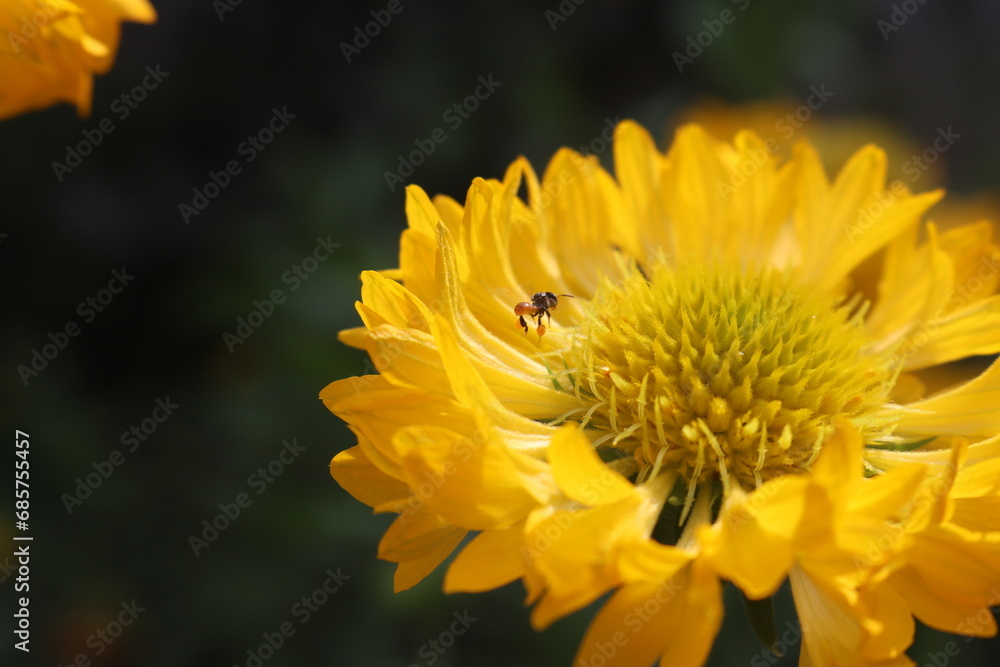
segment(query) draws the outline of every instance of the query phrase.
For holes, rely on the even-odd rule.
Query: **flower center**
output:
[[[631,454],[640,466],[640,477],[669,468],[687,483],[690,499],[696,486],[719,479],[727,493],[733,482],[748,490],[773,477],[807,471],[831,431],[834,418],[841,414],[851,420],[869,441],[891,433],[895,417],[886,403],[897,373],[888,355],[870,353],[857,301],[839,305],[796,288],[776,269],[755,273],[700,268],[678,269],[659,264],[648,278],[636,270],[617,285],[606,281],[598,290],[572,352],[577,392],[587,411],[585,427],[605,431],[594,442],[605,459]]]

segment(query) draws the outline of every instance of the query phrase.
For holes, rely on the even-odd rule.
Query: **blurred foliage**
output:
[[[463,611],[478,619],[436,665],[569,665],[593,609],[537,633],[530,629],[519,583],[490,594],[444,596],[439,572],[411,591],[392,594],[392,565],[374,557],[389,516],[374,516],[329,479],[330,457],[354,443],[351,433],[316,400],[331,380],[366,372],[366,356],[337,342],[337,331],[355,325],[360,270],[394,267],[403,217],[403,188],[388,189],[385,174],[438,127],[448,136],[406,181],[461,199],[474,176],[500,176],[511,159],[523,153],[540,169],[559,145],[583,146],[602,133],[607,118],[636,118],[667,146],[674,118],[709,97],[733,104],[780,98],[801,102],[819,84],[835,93],[819,112],[827,119],[876,118],[919,149],[949,125],[962,135],[935,166],[953,191],[997,193],[1000,125],[996,123],[999,6],[985,1],[926,3],[886,40],[877,25],[894,11],[890,2],[546,2],[473,2],[454,7],[402,0],[402,8],[348,63],[343,48],[387,3],[243,2],[218,15],[225,2],[157,1],[161,19],[155,26],[127,25],[113,72],[97,80],[92,116],[81,121],[67,105],[0,123],[4,204],[0,222],[0,271],[3,275],[2,424],[30,432],[32,447],[32,654],[26,662],[4,642],[2,664],[69,664],[82,652],[98,666],[239,665],[286,621],[296,630],[265,665],[430,665],[426,646]],[[729,615],[711,665],[750,664],[761,652],[730,590]],[[82,330],[26,387],[16,370],[72,319]],[[233,159],[243,170],[187,225],[178,209]],[[242,492],[253,502],[196,557],[188,540]],[[231,353],[222,337],[276,288],[287,298]],[[87,324],[76,309],[124,266],[136,279]],[[117,448],[125,460],[70,514],[63,498]],[[727,8],[736,18],[680,73],[673,57]],[[151,416],[157,398],[180,405],[134,452],[125,451],[121,434]],[[283,107],[296,117],[249,163],[238,147]],[[318,236],[341,245],[295,291],[281,277],[315,249]],[[443,115],[490,74],[501,86],[456,128]],[[52,166],[107,118],[115,125],[77,166],[57,180]],[[133,599],[145,610],[98,656],[92,636]],[[303,625],[294,606],[322,586],[330,569],[350,577]],[[158,64],[168,75],[124,119],[112,106]],[[306,449],[259,493],[254,472],[275,460],[287,438]],[[995,664],[998,642],[959,638],[959,665]],[[911,654],[918,662],[943,649],[950,637],[921,628]],[[787,590],[778,599],[779,630],[793,619]],[[796,647],[777,664],[795,665]],[[9,566],[11,547],[2,546],[0,561]],[[560,6],[573,12],[550,25]],[[13,578],[3,575],[4,600]],[[6,490],[0,506],[10,517]]]

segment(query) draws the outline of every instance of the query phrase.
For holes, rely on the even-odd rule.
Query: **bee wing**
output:
[[[511,309],[517,303],[525,301],[530,301],[530,295],[522,294],[510,288],[495,288],[490,291],[496,296],[498,301],[510,305]]]

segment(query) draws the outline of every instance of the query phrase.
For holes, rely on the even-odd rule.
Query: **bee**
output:
[[[528,331],[528,325],[525,319],[525,315],[536,321],[537,325],[536,331],[540,341],[546,330],[546,326],[542,322],[542,316],[548,317],[548,322],[551,323],[551,311],[556,309],[558,302],[558,298],[563,297],[576,298],[572,295],[564,294],[557,295],[551,292],[541,292],[533,295],[530,302],[522,302],[515,305],[514,312],[518,317],[520,326],[524,328],[524,336]]]

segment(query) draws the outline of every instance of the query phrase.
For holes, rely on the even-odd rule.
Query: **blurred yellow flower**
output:
[[[732,143],[715,140],[697,124],[681,127],[666,155],[636,123],[624,122],[615,130],[614,178],[592,157],[560,149],[540,180],[524,158],[515,161],[501,181],[475,179],[463,204],[409,187],[398,270],[362,273],[361,328],[341,332],[342,341],[367,351],[380,374],[337,380],[319,396],[357,434],[358,444],[334,457],[330,472],[347,491],[379,512],[399,513],[378,547],[379,557],[397,563],[395,589],[410,588],[443,562],[470,532],[476,533],[447,567],[445,590],[477,592],[522,579],[539,629],[613,591],[578,649],[577,665],[700,665],[706,659],[722,621],[721,582],[733,582],[750,601],[768,598],[788,578],[802,625],[801,665],[907,665],[915,618],[938,629],[977,637],[997,632],[989,612],[1000,584],[1000,362],[942,392],[927,392],[920,372],[961,358],[1000,352],[1000,253],[988,223],[957,225],[944,232],[922,218],[943,192],[913,193],[900,183],[886,184],[886,154],[874,145],[863,146],[830,181],[814,148],[800,141],[784,160],[751,131],[738,132]],[[538,335],[526,336],[512,308],[522,300],[532,305]],[[875,255],[877,271],[859,269]]]
[[[803,100],[788,98],[766,99],[730,105],[714,98],[705,98],[683,109],[674,120],[674,125],[697,124],[719,139],[730,139],[742,130],[751,130],[761,138],[770,151],[780,155],[788,155],[798,141],[806,138],[816,149],[827,172],[837,171],[861,144],[874,143],[887,153],[887,179],[902,181],[912,188],[918,185],[923,189],[942,185],[944,178],[942,166],[951,144],[946,145],[944,153],[936,152],[933,161],[922,159],[925,148],[933,148],[933,143],[923,146],[901,132],[898,127],[876,117],[851,115],[832,116],[825,113],[825,102],[817,103],[818,97],[807,94]]]
[[[144,0],[0,0],[0,31],[3,35],[0,45],[0,119],[42,108],[64,101],[75,105],[80,116],[86,116],[90,110],[94,74],[104,74],[111,66],[117,49],[122,21],[152,23],[157,19],[154,7]]]

